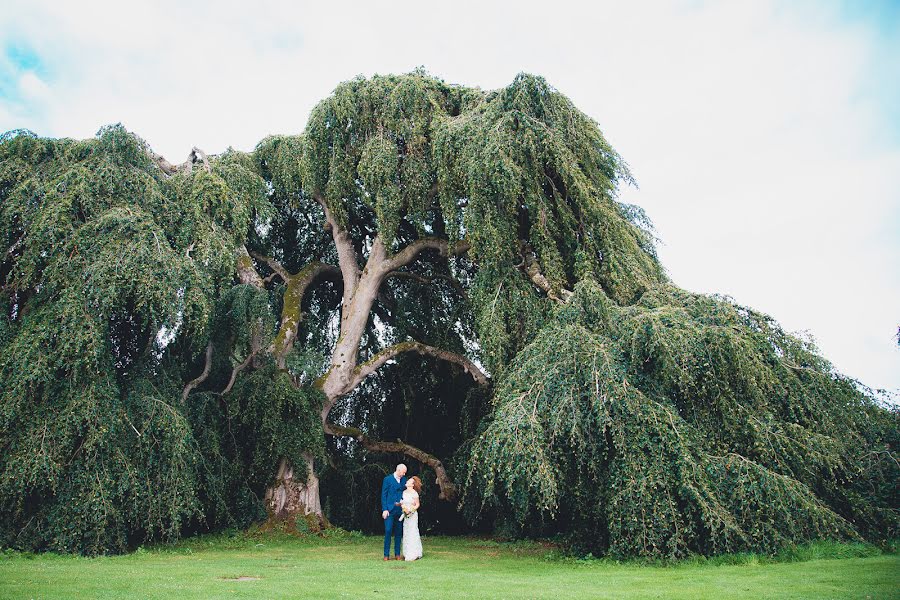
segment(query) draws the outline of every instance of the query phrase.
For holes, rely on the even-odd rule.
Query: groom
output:
[[[385,524],[384,551],[384,561],[389,560],[390,542],[392,534],[394,538],[395,559],[400,560],[401,544],[403,525],[401,520],[402,510],[399,505],[405,488],[407,467],[402,463],[397,465],[395,472],[384,477],[381,493],[382,517]]]

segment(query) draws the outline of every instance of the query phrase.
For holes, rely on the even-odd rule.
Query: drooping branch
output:
[[[353,375],[352,384],[353,388],[369,375],[373,373],[391,359],[404,352],[413,352],[441,359],[458,365],[480,385],[486,385],[490,382],[488,376],[473,362],[464,356],[418,342],[412,341],[397,344],[384,349],[378,353],[371,359],[355,369]]]
[[[238,374],[248,366],[249,366],[252,361],[260,349],[258,348],[253,348],[244,361],[235,366],[232,371],[229,381],[225,388],[223,389],[222,394],[226,394],[230,392],[236,381]]]
[[[206,380],[210,374],[211,368],[213,349],[213,342],[210,340],[207,345],[205,353],[205,359],[204,368],[202,372],[199,376],[188,383],[185,387],[182,394],[182,404],[186,401],[190,392]]]
[[[237,278],[242,284],[251,285],[259,289],[264,289],[264,281],[254,266],[246,246],[242,245],[236,249],[237,258],[236,263]],[[232,388],[239,373],[251,363],[262,347],[263,332],[261,327],[258,323],[252,330],[250,343],[251,349],[244,361],[234,367],[229,381],[222,393],[228,393]]]
[[[12,245],[8,248],[4,254],[3,258],[0,262],[3,262],[14,253],[21,244],[25,237],[25,232],[23,232]]]
[[[459,492],[458,487],[450,478],[442,462],[436,457],[420,449],[399,440],[395,442],[372,440],[359,429],[352,427],[345,427],[327,423],[325,427],[325,432],[334,436],[348,436],[354,438],[369,451],[387,453],[401,453],[429,466],[436,474],[436,483],[440,489],[439,498],[448,501],[456,501]]]

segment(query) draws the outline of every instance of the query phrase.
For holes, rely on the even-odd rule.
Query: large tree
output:
[[[811,346],[784,333],[771,319],[721,298],[692,295],[669,284],[656,257],[649,223],[641,209],[616,201],[617,186],[630,181],[629,171],[592,121],[540,78],[523,75],[493,93],[452,85],[418,73],[345,82],[313,110],[303,135],[266,138],[249,154],[232,151],[211,158],[195,148],[183,164],[171,164],[119,125],[103,129],[94,141],[49,140],[13,131],[0,144],[0,240],[5,248],[0,273],[5,318],[0,322],[0,520],[3,545],[99,552],[145,540],[269,517],[326,525],[318,481],[328,462],[362,453],[404,455],[433,474],[441,499],[461,504],[471,522],[486,521],[523,534],[563,533],[594,550],[655,556],[749,548],[764,549],[811,538],[895,535],[897,524],[897,415],[835,371]],[[414,444],[390,423],[397,401],[430,433]],[[454,381],[455,394],[436,380]]]

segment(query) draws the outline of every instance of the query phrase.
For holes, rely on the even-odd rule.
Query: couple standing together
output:
[[[419,493],[421,489],[421,481],[419,477],[406,478],[407,467],[403,464],[398,464],[394,473],[387,475],[383,481],[381,494],[382,517],[385,524],[384,549],[384,560],[390,560],[390,549],[391,537],[394,537],[394,559],[412,561],[422,557],[422,548],[418,525]]]

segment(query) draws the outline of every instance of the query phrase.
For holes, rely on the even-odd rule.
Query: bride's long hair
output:
[[[421,479],[417,476],[414,476],[411,478],[413,482],[413,488],[416,492],[416,493],[421,495],[422,485]]]

